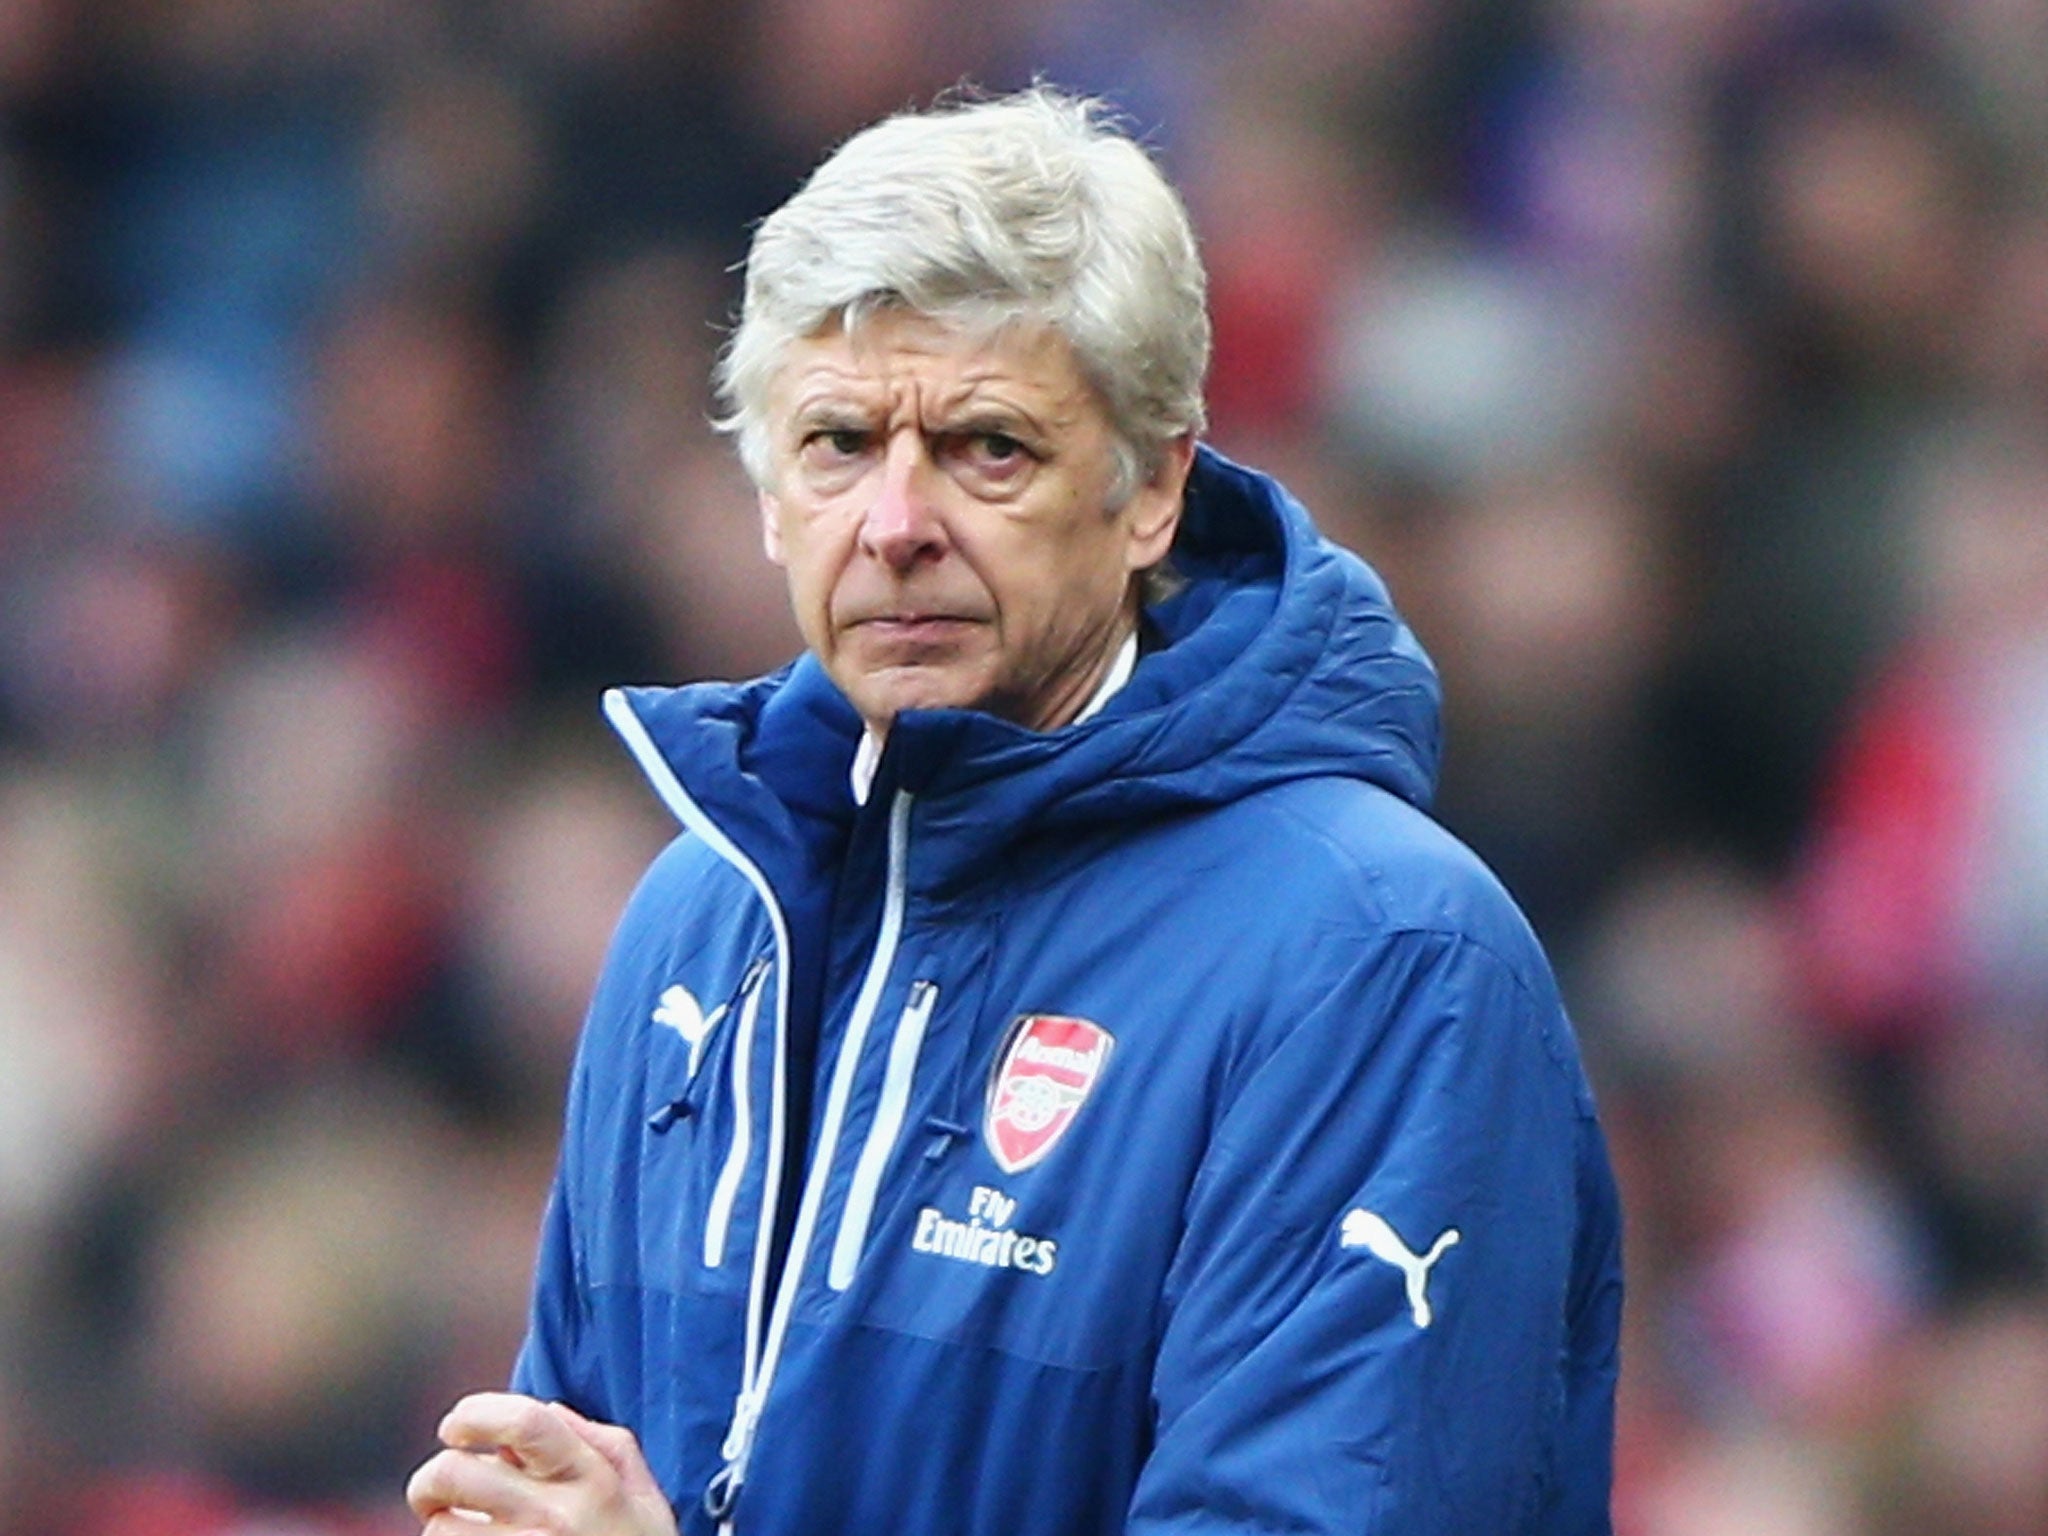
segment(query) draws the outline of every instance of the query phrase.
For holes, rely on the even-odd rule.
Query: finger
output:
[[[517,1529],[539,1524],[545,1512],[536,1480],[490,1451],[444,1450],[423,1463],[408,1482],[405,1498],[415,1514],[427,1523],[444,1516],[462,1523],[444,1525],[447,1530],[464,1532],[466,1536],[488,1529]],[[494,1528],[461,1519],[461,1511],[490,1518]]]
[[[537,1399],[512,1393],[476,1393],[461,1399],[442,1420],[438,1436],[449,1447],[464,1450],[503,1450],[519,1468],[546,1480],[563,1480],[587,1473],[592,1467],[594,1450],[568,1422]]]
[[[562,1402],[551,1402],[546,1406],[612,1467],[618,1476],[622,1490],[629,1499],[660,1491],[635,1434],[623,1426],[592,1420]]]

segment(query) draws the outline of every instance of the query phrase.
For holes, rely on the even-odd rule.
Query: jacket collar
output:
[[[1326,773],[1367,779],[1423,807],[1433,791],[1440,737],[1438,689],[1434,670],[1367,565],[1319,535],[1303,508],[1275,482],[1204,447],[1198,453],[1173,557],[1184,589],[1147,613],[1165,643],[1142,659],[1124,687],[1092,718],[1041,734],[971,710],[909,711],[897,719],[876,768],[875,795],[886,802],[900,789],[918,796],[912,884],[940,888],[982,869],[1020,836],[1055,834],[1226,802],[1287,779]],[[850,823],[856,814],[849,776],[862,723],[810,656],[754,683],[626,690],[623,701],[687,792],[759,863],[800,875],[817,843],[802,827]]]

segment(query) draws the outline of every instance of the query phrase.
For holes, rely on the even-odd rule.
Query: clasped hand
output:
[[[407,1487],[408,1504],[423,1523],[422,1536],[486,1536],[490,1533],[520,1533],[524,1536],[677,1536],[677,1522],[632,1433],[621,1426],[594,1422],[564,1405],[508,1393],[478,1393],[461,1399],[444,1418],[437,1432],[445,1447],[416,1470]]]

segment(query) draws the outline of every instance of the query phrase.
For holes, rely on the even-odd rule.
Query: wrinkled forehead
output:
[[[1085,377],[1066,337],[1054,327],[1028,317],[932,314],[895,305],[859,309],[837,315],[786,346],[768,393],[771,419],[785,419],[821,391],[883,396],[913,390],[929,403],[986,396],[1008,399],[1064,420],[1104,414],[1099,394]]]

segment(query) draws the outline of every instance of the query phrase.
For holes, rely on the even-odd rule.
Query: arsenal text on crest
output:
[[[997,1164],[1007,1173],[1015,1174],[1044,1160],[1064,1133],[1101,1074],[1115,1041],[1108,1031],[1090,1020],[1052,1015],[1024,1015],[1013,1022],[990,1079],[983,1137]]]

